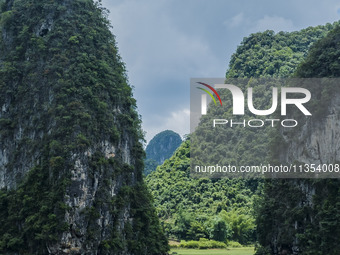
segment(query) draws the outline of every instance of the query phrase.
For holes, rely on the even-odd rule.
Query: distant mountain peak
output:
[[[159,165],[163,164],[165,160],[170,158],[182,142],[180,135],[173,131],[169,130],[166,130],[159,133],[153,137],[147,146],[146,149],[145,173],[148,174],[154,170]]]

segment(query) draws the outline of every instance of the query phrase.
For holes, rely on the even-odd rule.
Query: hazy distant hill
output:
[[[146,148],[146,153],[145,168],[144,172],[146,175],[150,173],[155,170],[157,166],[162,164],[165,160],[170,158],[178,147],[179,147],[182,142],[180,135],[173,131],[169,130],[166,130],[159,133],[153,137],[149,143]]]

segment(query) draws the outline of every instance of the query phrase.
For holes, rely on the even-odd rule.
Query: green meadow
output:
[[[170,254],[183,255],[253,255],[254,253],[254,247],[244,247],[240,248],[236,248],[220,249],[210,249],[206,250],[192,249],[187,249],[175,248],[171,249]]]

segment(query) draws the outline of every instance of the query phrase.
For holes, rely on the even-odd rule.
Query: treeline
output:
[[[288,77],[295,71],[297,66],[304,60],[310,47],[318,40],[326,35],[332,29],[340,23],[335,21],[333,24],[320,25],[315,27],[309,27],[300,31],[290,32],[280,32],[276,34],[271,30],[252,34],[248,37],[244,38],[240,45],[232,56],[229,65],[226,75],[227,78],[274,77]]]

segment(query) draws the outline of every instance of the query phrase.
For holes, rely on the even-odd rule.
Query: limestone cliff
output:
[[[295,161],[319,165],[340,162],[340,94],[335,94],[328,102],[328,107],[323,116],[309,118],[299,130],[300,132],[284,130],[282,133],[283,140],[286,144],[286,148],[284,149],[285,146],[282,146],[279,157],[281,162],[293,162]]]
[[[340,232],[340,191],[339,172],[326,177],[337,177],[335,178],[320,178],[323,173],[316,172],[313,179],[288,179],[270,180],[265,182],[263,196],[258,211],[257,221],[259,242],[262,246],[256,254],[339,254],[340,246],[338,239]],[[273,139],[272,146],[272,159],[284,163],[311,163],[317,164],[335,165],[340,163],[340,87],[338,79],[340,72],[339,58],[340,54],[340,27],[336,26],[331,32],[312,47],[306,59],[297,70],[296,76],[303,78],[319,78],[324,77],[337,78],[316,84],[311,84],[308,88],[313,96],[309,106],[313,116],[304,121],[301,117],[302,125],[296,130],[287,130],[281,129],[278,136]],[[298,117],[290,112],[290,116]]]
[[[105,10],[101,5],[90,0],[59,0],[55,1],[41,0],[9,0],[0,2],[1,13],[0,28],[0,206],[0,254],[164,254],[167,250],[167,242],[161,230],[142,177],[144,151],[140,142],[142,133],[134,99],[127,81],[124,65],[118,55],[114,37],[110,32]]]

